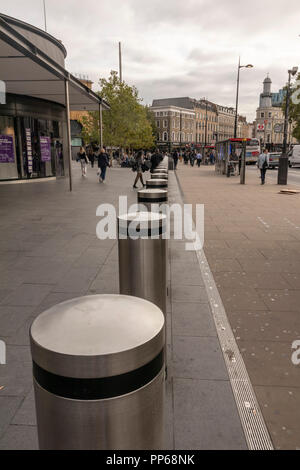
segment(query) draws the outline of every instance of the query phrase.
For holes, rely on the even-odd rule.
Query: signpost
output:
[[[243,139],[242,149],[241,156],[241,163],[240,180],[240,184],[245,184],[245,180],[246,164],[246,145],[247,139]]]

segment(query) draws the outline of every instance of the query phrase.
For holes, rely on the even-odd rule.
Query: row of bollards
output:
[[[142,209],[137,213],[121,215],[118,219],[118,238],[120,295],[93,295],[73,299],[54,306],[38,316],[31,326],[30,333],[39,445],[40,449],[51,450],[121,450],[164,449],[164,409],[167,279],[166,274],[167,252],[167,240],[163,236],[166,230],[166,216],[160,211],[160,205],[168,203],[168,160],[164,159],[147,182],[147,188],[138,192],[138,206]]]

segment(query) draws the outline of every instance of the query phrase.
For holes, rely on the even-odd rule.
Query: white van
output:
[[[289,166],[291,167],[300,165],[300,145],[294,145],[292,149],[289,153],[288,155],[289,157]]]

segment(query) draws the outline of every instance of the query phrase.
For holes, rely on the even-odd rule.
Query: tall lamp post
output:
[[[284,129],[283,148],[282,153],[279,159],[278,176],[277,184],[281,185],[287,185],[288,167],[287,142],[288,132],[288,120],[289,112],[290,98],[290,94],[291,76],[297,75],[298,67],[294,67],[288,71],[288,75],[289,75],[287,88],[285,112]]]
[[[234,133],[234,138],[238,137],[237,136],[237,126],[238,112],[238,108],[239,90],[239,85],[240,69],[243,68],[253,68],[253,65],[251,64],[244,65],[240,65],[240,56],[239,58],[238,69],[237,77],[237,81],[236,100],[236,112],[235,116]]]

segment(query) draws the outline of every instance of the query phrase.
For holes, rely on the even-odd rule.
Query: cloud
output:
[[[89,75],[94,82],[97,90],[99,77],[108,77],[111,70],[118,70],[118,42],[122,41],[123,78],[131,85],[136,85],[144,102],[151,103],[154,98],[178,96],[206,97],[212,101],[233,107],[235,103],[237,66],[239,54],[243,63],[253,63],[254,69],[241,69],[239,111],[250,119],[254,119],[264,78],[269,71],[273,83],[272,90],[276,91],[286,83],[288,68],[299,64],[300,37],[299,22],[300,7],[299,0],[266,0],[213,0],[163,0],[100,0],[46,0],[48,32],[62,40],[68,51],[66,66],[70,71]],[[15,0],[2,7],[2,12],[43,28],[43,8],[41,0]]]

